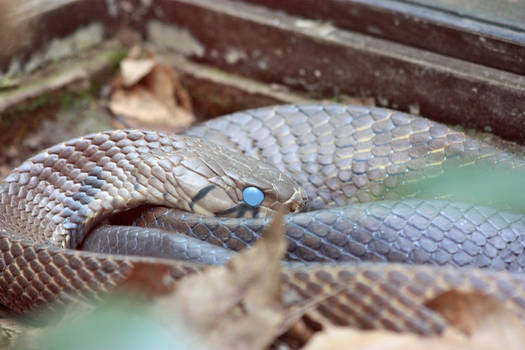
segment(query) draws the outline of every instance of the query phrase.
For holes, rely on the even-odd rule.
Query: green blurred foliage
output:
[[[462,166],[448,168],[440,176],[430,177],[421,180],[406,183],[400,186],[399,191],[407,197],[414,197],[424,199],[443,199],[467,202],[520,212],[525,212],[525,176],[521,170],[492,166],[472,165],[461,167]]]
[[[113,298],[100,305],[93,312],[85,313],[66,322],[60,322],[54,326],[50,326],[43,331],[41,336],[37,338],[38,349],[47,350],[144,350],[148,349],[163,350],[172,350],[192,348],[190,334],[183,325],[178,323],[175,316],[168,328],[157,321],[151,313],[140,302],[126,298],[117,299]]]

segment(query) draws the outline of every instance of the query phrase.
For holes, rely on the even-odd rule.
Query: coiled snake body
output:
[[[160,261],[172,267],[175,275],[183,275],[201,268],[203,263],[221,263],[230,256],[230,249],[237,250],[254,242],[268,221],[265,216],[279,205],[292,212],[303,210],[308,196],[308,212],[288,214],[285,219],[289,259],[303,261],[283,267],[284,290],[293,290],[301,301],[324,294],[330,297],[308,316],[338,324],[412,331],[427,334],[441,331],[447,322],[423,304],[438,294],[453,289],[478,292],[500,298],[521,316],[525,315],[524,243],[525,219],[521,215],[478,205],[441,200],[402,199],[401,185],[441,173],[449,166],[481,164],[523,172],[525,161],[442,125],[423,118],[383,109],[332,104],[285,106],[257,109],[225,116],[189,129],[185,137],[143,131],[114,131],[72,140],[48,149],[15,169],[0,186],[0,302],[17,313],[101,294],[119,285],[135,267]],[[161,207],[142,210],[133,224],[184,232],[222,247],[213,248],[190,239],[172,238],[162,230],[103,225],[92,233],[88,231],[108,215],[145,204],[174,207],[188,212],[177,212]],[[170,256],[165,244],[176,245],[178,239],[184,248],[180,255],[195,256],[207,251],[199,262],[170,261],[136,255]],[[255,208],[243,202],[242,190],[252,185],[265,193],[263,204]],[[232,149],[266,161],[246,158]],[[230,218],[213,217],[216,213],[234,216]]]

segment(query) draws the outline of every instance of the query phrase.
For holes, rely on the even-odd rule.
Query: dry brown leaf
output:
[[[386,331],[362,331],[349,328],[332,327],[314,336],[304,349],[315,350],[332,349],[336,350],[349,349],[361,349],[401,350],[412,349],[435,350],[454,350],[461,349],[484,350],[514,350],[525,349],[525,326],[517,317],[500,302],[489,297],[471,293],[447,292],[431,301],[427,305],[442,315],[450,322],[450,326],[442,336],[430,337],[423,337],[412,334],[402,334]]]
[[[449,322],[450,327],[469,336],[471,343],[473,347],[484,347],[488,349],[496,349],[505,348],[506,350],[515,349],[525,349],[525,327],[522,321],[510,310],[501,302],[493,298],[475,293],[464,293],[453,291],[442,294],[426,304],[430,308],[441,314]]]
[[[278,334],[283,317],[280,298],[280,262],[286,250],[283,228],[282,215],[279,215],[265,233],[263,238],[256,243],[253,248],[243,251],[230,260],[226,266],[209,268],[205,272],[184,278],[177,286],[175,293],[169,297],[159,298],[155,305],[156,314],[168,324],[178,324],[177,320],[182,319],[192,333],[196,333],[195,337],[200,343],[195,345],[217,349],[262,349],[269,345]]]
[[[127,127],[144,128],[176,132],[184,130],[194,122],[195,118],[193,114],[191,100],[188,93],[181,84],[177,75],[170,66],[157,62],[151,53],[146,58],[137,47],[130,51],[129,56],[122,61],[119,75],[115,77],[112,83],[113,92],[110,98],[109,107],[114,114],[126,118],[120,121]]]
[[[120,66],[123,86],[128,88],[136,84],[143,78],[148,74],[149,74],[155,65],[156,64],[154,60],[149,58],[145,59],[135,59],[127,58],[122,60]]]
[[[145,78],[144,80],[144,84],[160,102],[172,108],[178,106],[183,109],[188,111],[192,111],[191,100],[189,95],[180,82],[180,80],[171,67],[161,64],[157,64]]]
[[[349,328],[337,327],[332,327],[314,336],[303,350],[394,350],[419,350],[456,350],[465,349],[466,342],[450,343],[439,338],[425,338],[410,334],[402,334],[385,331],[361,331]]]
[[[149,296],[158,296],[172,293],[174,289],[174,280],[172,277],[172,267],[167,263],[165,264],[161,262],[156,264],[137,262],[133,264],[133,270],[126,280],[116,291],[125,294],[135,294],[140,296],[144,295]]]
[[[461,350],[499,350],[506,347],[483,344],[476,344],[467,338],[456,333],[448,333],[441,337],[424,337],[413,334],[403,334],[386,331],[365,331],[348,328],[338,327],[332,327],[315,335],[303,350],[401,350]],[[523,347],[514,347],[510,349],[523,349]]]
[[[191,124],[193,120],[193,116],[179,108],[170,108],[159,101],[147,90],[141,86],[137,86],[129,90],[118,90],[112,96],[109,106],[113,113],[125,116],[128,123],[131,127],[140,128],[145,128],[178,131],[184,129]]]

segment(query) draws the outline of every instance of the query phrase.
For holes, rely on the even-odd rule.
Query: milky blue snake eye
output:
[[[252,186],[247,186],[243,191],[243,198],[244,202],[253,207],[257,207],[258,206],[262,203],[264,199],[264,195],[263,191],[256,187]]]

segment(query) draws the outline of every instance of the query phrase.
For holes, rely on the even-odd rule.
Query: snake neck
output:
[[[25,233],[24,238],[69,248],[74,248],[81,244],[87,233],[95,226],[109,216],[146,204],[155,205],[163,205],[184,210],[189,200],[183,193],[167,189],[168,184],[162,184],[145,170],[146,162],[139,157],[129,162],[132,171],[117,167],[94,166],[86,173],[75,179],[59,175],[59,171],[52,173],[46,181],[40,181],[35,190],[24,181],[25,172],[15,171],[0,188],[1,198],[0,229],[16,233]],[[24,198],[25,205],[9,205],[17,202],[19,198]],[[76,184],[68,185],[77,180]],[[151,164],[151,159],[147,162]]]
[[[75,139],[53,147],[28,160],[6,177],[0,188],[0,230],[38,242],[47,243],[69,248],[76,248],[89,230],[109,215],[133,208],[142,204],[165,205],[175,208],[184,208],[188,199],[184,192],[171,189],[171,184],[161,184],[159,179],[155,175],[155,169],[159,167],[159,157],[149,155],[152,147],[171,153],[167,167],[173,167],[184,158],[184,148],[177,143],[180,138],[167,138],[162,146],[159,141],[164,135],[135,131],[114,131]]]

